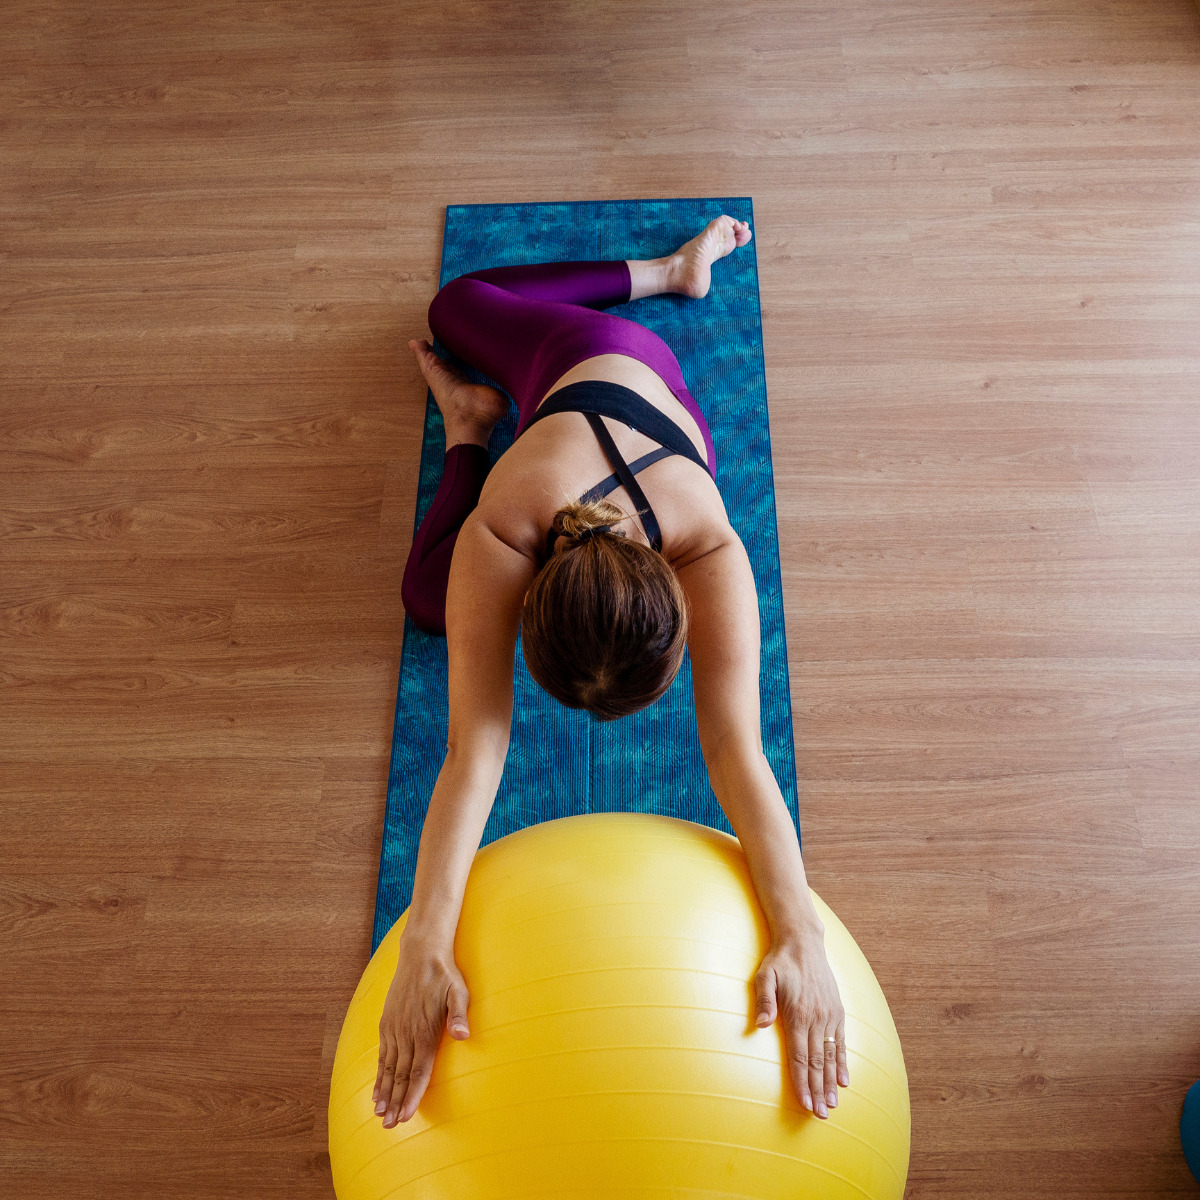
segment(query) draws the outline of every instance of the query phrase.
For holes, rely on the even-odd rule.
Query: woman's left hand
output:
[[[837,1088],[850,1086],[845,1043],[845,1015],[837,984],[825,953],[822,934],[815,934],[773,941],[754,978],[756,997],[756,1025],[766,1027],[782,1016],[788,1070],[794,1088],[804,1107],[821,1118],[828,1118],[828,1108],[837,1107]]]

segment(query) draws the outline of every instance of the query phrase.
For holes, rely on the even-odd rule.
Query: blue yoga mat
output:
[[[717,456],[718,486],[733,525],[747,548],[757,585],[762,637],[760,685],[763,746],[799,835],[796,778],[756,260],[756,239],[713,265],[711,292],[700,302],[676,295],[649,297],[607,310],[651,327],[671,347],[711,429]],[[527,674],[519,642],[515,657],[513,728],[504,774],[480,845],[535,823],[598,810],[665,814],[734,833],[710,787],[696,729],[690,663],[687,658],[669,692],[649,708],[613,723],[596,722],[588,713],[566,708],[542,691]],[[755,225],[750,197],[451,206],[446,209],[440,284],[485,267],[544,261],[650,259],[669,254],[722,212]],[[374,923],[373,950],[410,903],[423,821],[446,750],[447,722],[446,640],[427,635],[406,618]],[[444,456],[444,429],[432,394],[428,394],[415,521],[418,525],[438,488]],[[515,406],[494,432],[489,448],[493,461],[510,445],[516,425]],[[491,381],[435,344],[435,352],[458,363],[474,381]]]

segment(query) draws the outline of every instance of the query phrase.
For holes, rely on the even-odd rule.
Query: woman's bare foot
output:
[[[465,441],[487,447],[491,431],[508,410],[509,402],[503,393],[490,386],[471,383],[463,373],[436,355],[427,339],[412,339],[408,344],[416,356],[418,364],[442,415],[446,434],[446,448]]]
[[[711,263],[749,242],[753,235],[747,222],[735,220],[727,215],[722,215],[709,223],[701,233],[679,248],[669,260],[670,291],[681,293],[695,299],[703,298],[711,287]]]

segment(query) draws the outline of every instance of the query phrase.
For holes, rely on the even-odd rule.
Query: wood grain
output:
[[[1200,15],[1191,0],[1000,0],[996,3],[488,4],[188,5],[9,3],[0,48],[0,799],[0,1190],[24,1197],[330,1197],[324,1106],[338,1029],[367,954],[403,622],[398,585],[411,533],[425,391],[404,342],[425,332],[446,203],[751,194],[755,208],[805,853],[811,881],[864,947],[891,1001],[910,1069],[914,1130],[909,1196],[952,1200],[1194,1196],[1176,1139],[1182,1093],[1200,1073],[1200,626],[1200,90]]]

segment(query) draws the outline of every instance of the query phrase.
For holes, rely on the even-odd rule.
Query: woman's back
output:
[[[494,466],[483,489],[473,518],[485,523],[498,537],[536,562],[544,554],[546,535],[556,511],[579,497],[612,472],[613,466],[583,412],[569,411],[531,418],[526,428]],[[636,476],[661,531],[663,556],[674,566],[687,562],[728,531],[728,519],[714,480],[700,464],[681,454],[672,454],[649,465]],[[686,435],[698,458],[706,457],[705,441],[693,418],[651,368],[627,356],[610,354],[584,361],[555,383],[550,396],[573,383],[596,379],[630,388]],[[601,417],[624,463],[631,463],[660,447],[660,441],[612,417]],[[633,515],[639,507],[624,486],[618,486],[606,498],[625,512]],[[633,516],[621,524],[621,532],[633,540],[648,542],[643,522]]]

